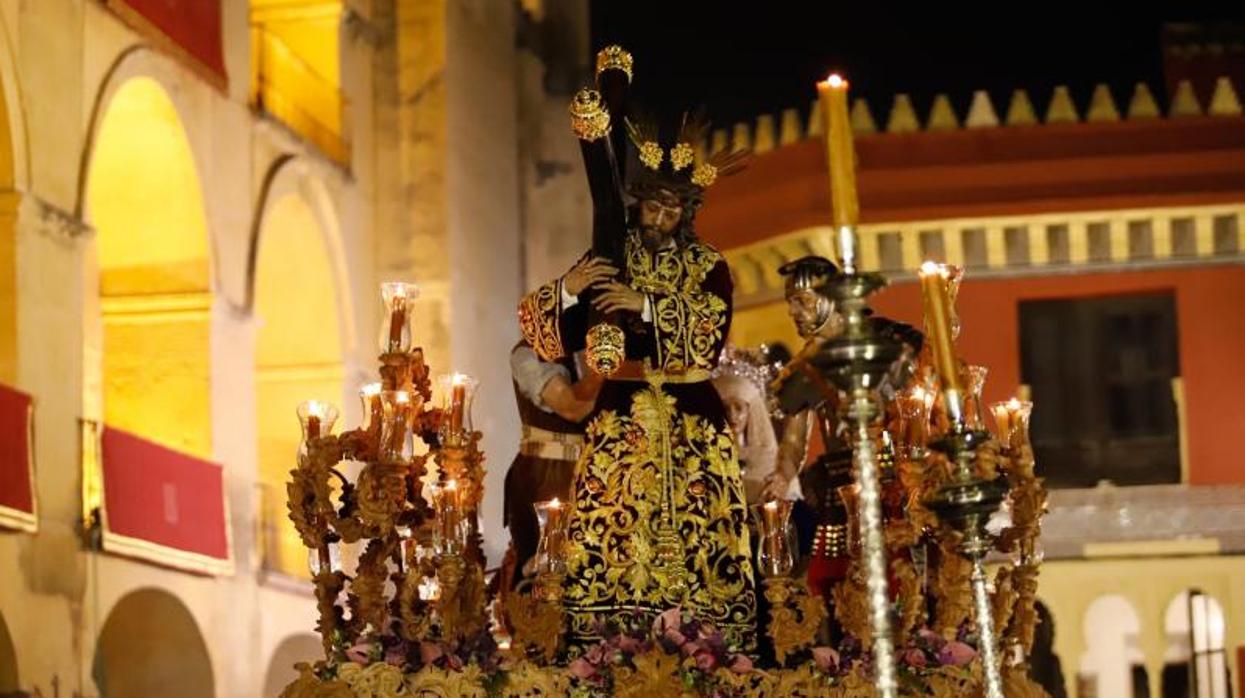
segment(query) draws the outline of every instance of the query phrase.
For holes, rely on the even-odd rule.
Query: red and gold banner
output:
[[[33,450],[33,402],[29,395],[0,384],[0,527],[4,527],[33,532],[37,529],[37,510],[34,483]]]
[[[220,0],[104,0],[105,4],[161,48],[169,51],[191,64],[194,69],[223,90],[227,86],[228,77],[224,66]]]
[[[204,574],[231,574],[233,569],[223,471],[220,465],[175,451],[117,429],[105,427],[101,440],[102,456],[103,505],[101,514],[104,550]]]

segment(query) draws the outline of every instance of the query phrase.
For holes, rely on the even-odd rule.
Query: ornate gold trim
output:
[[[695,158],[693,146],[685,142],[679,142],[670,149],[670,158],[675,171],[680,171],[693,164]]]
[[[691,176],[692,183],[702,188],[706,188],[712,185],[716,180],[718,172],[716,167],[708,163],[703,163],[695,167]]]
[[[641,143],[638,150],[639,154],[639,158],[644,165],[652,170],[658,170],[664,158],[664,154],[659,144],[654,141],[646,141]]]
[[[608,377],[617,372],[622,365],[625,357],[625,335],[620,327],[607,323],[599,323],[588,330],[586,337],[586,351],[587,363],[592,370],[600,375]]]
[[[633,56],[619,45],[610,45],[599,51],[596,57],[596,73],[598,77],[607,70],[616,69],[625,73],[629,83],[633,77]]]
[[[574,97],[569,108],[572,130],[579,139],[591,142],[607,136],[610,131],[611,123],[610,114],[604,106],[599,92],[588,88],[581,88]]]

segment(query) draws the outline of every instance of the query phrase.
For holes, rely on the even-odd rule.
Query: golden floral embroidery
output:
[[[657,365],[664,370],[679,372],[692,368],[710,369],[715,364],[729,313],[728,300],[702,290],[703,283],[717,264],[723,263],[721,255],[711,248],[697,242],[683,247],[660,250],[654,255],[633,236],[627,239],[627,264],[632,286],[642,292],[649,294],[654,316],[653,323],[657,340]]]
[[[678,605],[721,628],[728,638],[743,648],[753,641],[756,597],[746,523],[747,513],[734,446],[728,431],[703,417],[680,412],[674,397],[663,392],[658,384],[638,388],[625,415],[613,410],[602,411],[587,428],[588,445],[577,466],[575,482],[576,500],[570,523],[565,605],[570,621],[570,638],[582,641],[593,637],[601,612],[626,611],[653,613]],[[662,533],[674,534],[679,563],[669,566],[661,564]]]
[[[544,361],[551,361],[561,358],[564,353],[559,329],[560,283],[555,281],[544,285],[523,298],[519,307],[519,315],[520,327],[525,340]]]

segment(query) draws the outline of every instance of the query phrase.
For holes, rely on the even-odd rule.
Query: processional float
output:
[[[570,657],[562,640],[562,546],[569,507],[555,500],[536,504],[542,531],[533,575],[516,589],[489,599],[478,516],[483,494],[483,460],[470,412],[477,383],[460,373],[441,377],[436,390],[410,328],[416,287],[399,283],[382,284],[379,381],[362,390],[362,426],[334,435],[335,408],[309,401],[297,409],[303,436],[287,491],[290,517],[309,552],[325,657],[299,665],[300,676],[282,692],[284,697],[505,696],[621,695],[626,696],[1045,696],[1028,677],[1028,655],[1034,641],[1040,522],[1046,500],[1027,435],[1031,404],[1015,400],[989,406],[994,429],[988,429],[982,397],[985,370],[959,361],[953,345],[959,328],[954,307],[962,270],[928,262],[920,271],[927,341],[915,357],[871,315],[867,302],[888,280],[860,267],[854,145],[847,108],[847,82],[835,76],[818,85],[824,116],[837,254],[843,271],[821,292],[836,300],[846,331],[782,370],[773,390],[784,401],[783,380],[807,374],[842,406],[840,418],[850,425],[852,483],[837,494],[851,522],[834,543],[848,563],[828,595],[815,594],[795,573],[786,502],[765,502],[756,511],[759,568],[771,610],[761,633],[773,651],[769,664],[728,647],[713,628],[672,608],[645,627],[607,627],[601,645]],[[631,80],[632,57],[616,46],[598,55],[598,87],[576,95],[570,110],[587,157],[617,157],[612,97]],[[609,318],[601,318],[604,366],[608,372]],[[605,210],[596,228],[616,226],[622,211]],[[594,183],[594,196],[619,186],[614,180]],[[985,567],[991,552],[997,564],[992,583]],[[1000,525],[988,526],[1006,501]]]

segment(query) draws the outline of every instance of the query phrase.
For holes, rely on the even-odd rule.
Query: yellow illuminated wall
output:
[[[173,103],[155,80],[139,77],[124,83],[108,104],[96,137],[87,183],[86,199],[90,221],[96,227],[103,327],[104,422],[189,454],[207,457],[211,452],[210,397],[210,326],[211,292],[207,227],[193,155]]]
[[[252,101],[323,149],[329,156],[340,161],[348,160],[343,121],[343,103],[340,90],[340,51],[339,36],[342,7],[340,0],[251,0],[252,46]]]
[[[300,435],[295,409],[302,400],[315,399],[341,406],[343,376],[337,289],[323,237],[311,208],[297,195],[286,195],[268,209],[260,233],[255,282],[254,310],[259,326],[256,343],[257,408],[261,483],[265,485],[266,554],[269,565],[287,574],[307,577],[307,554],[285,512],[285,483],[293,466]]]
[[[12,385],[16,383],[16,348],[17,344],[16,291],[16,242],[15,225],[18,197],[14,191],[12,139],[7,117],[7,107],[0,100],[0,383]]]

